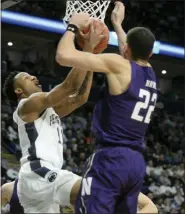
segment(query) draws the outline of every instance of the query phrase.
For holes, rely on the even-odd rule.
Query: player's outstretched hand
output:
[[[90,25],[90,29],[88,33],[86,34],[84,34],[81,30],[80,33],[81,36],[84,40],[84,46],[89,49],[90,47],[90,49],[94,50],[95,47],[105,38],[107,37],[104,35],[103,34],[104,29],[104,25],[101,21],[97,20],[92,19],[94,18],[89,18],[91,19]],[[94,25],[94,20],[96,23],[96,25]]]
[[[111,18],[112,23],[114,26],[121,25],[124,19],[125,15],[125,7],[123,3],[119,1],[116,1],[115,4],[114,10],[112,11]]]
[[[84,29],[84,28],[90,24],[90,22],[89,18],[90,18],[89,14],[81,12],[82,13],[76,13],[72,15],[74,16],[72,16],[70,21],[69,24],[73,24],[77,26],[79,29],[80,30]]]

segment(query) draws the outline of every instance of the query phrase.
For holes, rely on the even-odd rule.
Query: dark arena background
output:
[[[137,0],[133,1],[126,1],[126,16],[123,27],[126,32],[131,28],[137,26],[144,26],[150,28],[157,38],[155,39],[163,44],[173,45],[171,46],[166,46],[166,50],[159,51],[157,46],[156,54],[153,55],[150,61],[157,75],[158,79],[159,98],[156,107],[152,120],[146,135],[146,145],[147,149],[145,155],[147,166],[145,179],[143,185],[143,193],[153,200],[159,209],[159,213],[185,213],[184,205],[184,164],[185,160],[184,155],[185,144],[184,125],[184,50],[182,54],[182,47],[184,47],[184,1],[176,0],[166,0],[148,1]],[[56,46],[62,34],[36,29],[19,26],[14,23],[8,23],[4,21],[2,12],[2,35],[1,70],[2,84],[9,73],[15,70],[24,71],[37,76],[45,91],[48,91],[63,80],[68,73],[70,69],[59,66],[55,61]],[[104,81],[104,74],[96,73],[94,78],[93,85],[88,102],[80,108],[68,116],[61,119],[64,131],[64,168],[72,171],[80,175],[84,168],[85,161],[93,152],[93,146],[94,142],[90,130],[92,113],[94,105],[99,98],[100,88]],[[1,119],[1,132],[2,136],[1,147],[1,185],[7,182],[13,181],[18,175],[19,167],[19,161],[21,154],[17,132],[17,128],[13,121],[12,116],[15,106],[7,101],[2,94]],[[2,0],[2,10],[44,18],[57,21],[61,21],[65,14],[65,0],[59,0],[38,1],[30,0]],[[114,31],[109,17],[115,4],[111,3],[108,9],[105,21],[111,31]],[[109,45],[105,52],[109,52],[118,53],[118,46]],[[69,208],[62,208],[62,213],[70,213]]]

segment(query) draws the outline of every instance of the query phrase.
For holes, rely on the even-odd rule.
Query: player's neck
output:
[[[22,94],[18,97],[17,101],[18,103],[23,99],[30,97],[23,94]]]
[[[143,60],[136,60],[136,62],[135,60],[136,64],[143,66],[151,67],[151,65],[147,62],[149,61]]]

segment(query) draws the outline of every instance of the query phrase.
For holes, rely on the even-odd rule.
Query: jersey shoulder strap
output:
[[[25,124],[26,124],[26,122],[22,120],[18,114],[18,111],[19,109],[24,103],[27,99],[22,99],[19,103],[16,109],[13,114],[13,119],[15,123],[19,126],[21,126]]]

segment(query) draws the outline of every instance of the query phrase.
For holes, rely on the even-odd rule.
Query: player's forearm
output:
[[[136,213],[141,214],[145,214],[143,213],[147,214],[151,214],[149,213],[154,214],[158,214],[158,210],[156,206],[153,204],[149,204],[145,206],[144,206],[141,210]]]
[[[87,74],[87,70],[83,69],[75,68],[73,68],[67,76],[65,80],[65,81],[70,82],[72,83],[71,87],[73,87],[75,93],[79,93],[78,92],[82,85]],[[85,53],[86,52],[90,52],[92,53],[93,51],[90,45],[86,44],[84,48]]]
[[[82,105],[86,103],[88,99],[92,85],[93,76],[93,72],[88,71],[84,80],[81,87],[80,88],[78,92],[74,97],[75,98],[71,99],[71,104],[69,103],[67,103],[71,105],[70,106],[68,109],[70,109],[70,113],[71,112],[78,108]]]
[[[65,65],[67,60],[70,59],[70,56],[74,55],[76,51],[75,44],[74,45],[75,34],[69,31],[67,31],[63,36],[59,42],[58,45],[56,55],[56,61],[61,65]]]
[[[68,75],[67,76],[65,80],[66,81],[71,82],[71,86],[69,87],[73,87],[73,91],[74,93],[78,93],[79,89],[81,88],[82,84],[83,83],[87,73],[87,70],[75,68],[72,68],[72,69]]]
[[[87,72],[87,74],[83,83],[77,94],[72,95],[65,99],[66,100],[59,105],[55,107],[55,110],[59,116],[63,117],[69,114],[87,102],[91,87],[92,86],[93,72]]]
[[[126,42],[126,34],[123,29],[121,25],[114,25],[114,28],[118,37],[118,42],[120,54],[123,55],[123,52],[124,46]]]
[[[93,76],[93,72],[88,71],[86,76],[81,87],[80,88],[76,96],[73,97],[75,98],[70,101],[72,102],[67,104],[69,104],[68,107],[68,114],[70,113],[81,106],[87,102],[90,92],[92,84]]]
[[[60,103],[65,102],[66,98],[67,100],[69,96],[73,95],[78,94],[79,91],[86,76],[87,72],[86,70],[78,69],[77,68],[73,68],[68,75],[64,81],[60,84],[52,89],[47,95],[47,100],[49,100],[50,105],[55,106],[59,105]]]
[[[85,100],[83,101],[87,101],[87,100],[89,96],[92,85],[93,77],[93,72],[88,71],[86,76],[80,89],[79,88],[78,97],[84,97]]]

